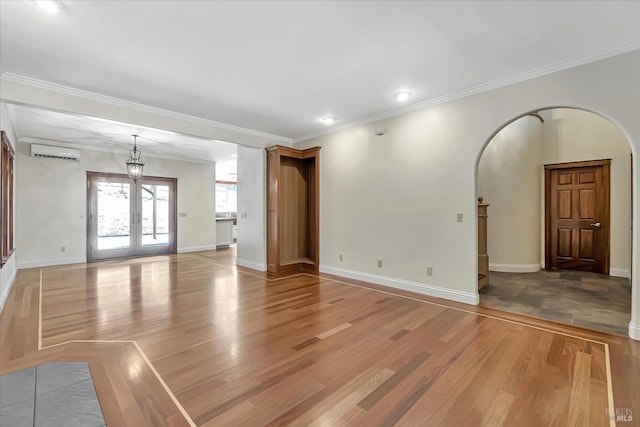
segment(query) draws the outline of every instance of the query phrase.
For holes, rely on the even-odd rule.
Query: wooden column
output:
[[[483,203],[483,198],[479,196],[478,201],[478,290],[489,284],[489,259],[487,245],[487,209],[489,205]]]

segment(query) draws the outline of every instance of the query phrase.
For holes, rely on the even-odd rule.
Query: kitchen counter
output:
[[[220,218],[215,218],[216,222],[231,221],[233,221],[233,224],[236,225],[237,223],[237,217],[222,217]]]

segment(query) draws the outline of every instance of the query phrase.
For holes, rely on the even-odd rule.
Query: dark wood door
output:
[[[554,268],[588,271],[605,274],[609,274],[609,243],[610,229],[609,224],[610,160],[545,165],[545,181],[546,195],[545,200],[546,222],[546,268]]]

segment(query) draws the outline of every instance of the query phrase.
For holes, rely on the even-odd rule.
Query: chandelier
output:
[[[130,154],[129,158],[126,162],[128,175],[135,183],[142,176],[145,163],[141,158],[141,151],[137,147],[137,139],[138,135],[132,135],[134,138],[134,147],[130,150]]]

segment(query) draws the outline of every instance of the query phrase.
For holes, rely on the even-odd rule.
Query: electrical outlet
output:
[[[61,246],[60,250],[62,253],[66,252],[66,248],[65,246]]]
[[[461,223],[462,221],[463,223],[463,213],[457,213],[457,222]]]
[[[247,217],[247,212],[242,212],[241,214],[241,218],[246,219]]]
[[[343,254],[339,254],[339,261],[343,261]]]
[[[378,268],[382,268],[383,266],[383,262],[382,260],[378,260],[378,264],[377,262]]]
[[[434,275],[433,274],[433,270],[432,267],[427,267],[426,272],[427,270],[427,275],[430,276]]]
[[[179,217],[187,217],[187,212],[179,212]]]

